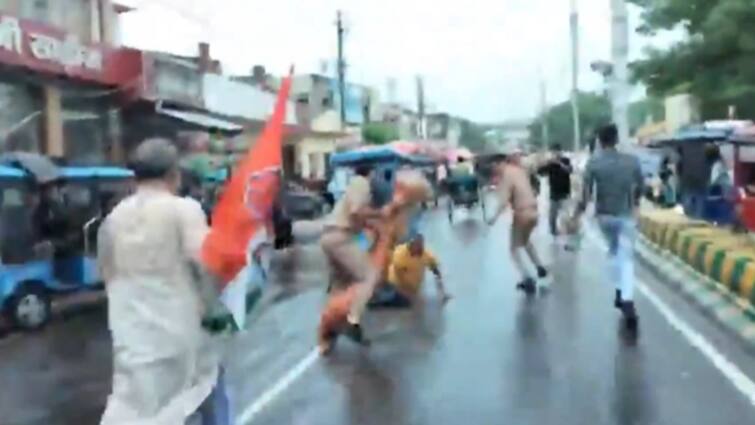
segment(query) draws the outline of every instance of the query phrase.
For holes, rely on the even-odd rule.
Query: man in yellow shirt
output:
[[[450,299],[450,295],[446,291],[436,258],[430,251],[425,248],[423,235],[417,234],[407,243],[399,245],[394,250],[388,272],[388,284],[370,301],[370,307],[408,307],[419,294],[424,278],[426,269],[430,269],[436,278],[438,290],[444,303]]]

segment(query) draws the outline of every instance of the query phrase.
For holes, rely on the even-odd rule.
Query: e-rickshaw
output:
[[[737,217],[741,225],[750,231],[755,231],[755,125],[734,132],[724,144],[724,146],[730,146],[732,151],[726,153],[731,153],[733,163],[734,179],[734,184],[736,192],[737,204],[736,209],[738,209]]]
[[[372,147],[333,154],[330,158],[330,165],[333,169],[335,175],[354,177],[351,169],[363,165],[367,165],[373,168],[373,192],[378,192],[378,196],[374,196],[374,207],[381,207],[388,203],[383,201],[390,201],[393,197],[393,188],[395,184],[396,173],[403,167],[416,168],[428,167],[436,163],[434,159],[421,155],[410,155],[404,154],[388,147]],[[418,227],[421,216],[421,209],[409,219],[408,230],[406,238],[409,238],[418,231]],[[373,240],[367,233],[361,233],[357,238],[359,245],[367,251],[371,248]],[[344,181],[342,185],[344,190],[348,185],[348,181]]]
[[[474,173],[468,174],[457,174],[451,171],[448,175],[443,184],[445,192],[449,197],[447,213],[449,222],[453,223],[455,209],[460,206],[470,210],[479,204],[484,220],[486,215],[485,190],[494,180],[495,176],[495,165],[499,162],[505,159],[505,156],[497,154],[474,158]]]
[[[669,137],[654,140],[649,144],[649,148],[663,149],[676,152],[679,157],[681,168],[680,177],[680,194],[685,205],[685,213],[695,218],[722,225],[734,224],[736,219],[734,198],[731,193],[722,190],[711,183],[711,169],[707,155],[707,149],[712,146],[721,147],[729,138],[732,133],[733,129],[716,128],[707,128],[703,125],[688,128],[681,130]],[[705,187],[697,194],[683,184],[687,180],[694,181]]]
[[[437,162],[428,156],[422,155],[411,155],[402,153],[390,147],[371,147],[331,154],[330,163],[334,175],[352,177],[353,173],[349,172],[339,172],[339,169],[345,168],[352,169],[361,165],[369,165],[373,170],[373,180],[376,186],[390,188],[394,185],[396,172],[403,167],[414,168],[424,170],[436,166]],[[390,194],[386,192],[385,196],[377,196],[383,201],[391,199]],[[341,186],[347,186],[349,182],[345,181]],[[376,202],[380,204],[386,202]]]
[[[0,165],[0,225],[2,229],[0,241],[0,304],[4,313],[15,326],[24,329],[37,329],[49,322],[52,298],[56,295],[86,289],[98,288],[100,281],[96,266],[96,241],[99,224],[115,203],[132,190],[133,174],[128,170],[112,167],[58,167],[50,162],[43,179],[35,167],[24,168],[24,161],[9,160],[6,156],[4,165]]]

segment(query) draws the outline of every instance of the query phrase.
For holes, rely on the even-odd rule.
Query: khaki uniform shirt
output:
[[[361,229],[355,229],[350,216],[361,209],[370,205],[372,201],[370,183],[368,179],[357,175],[352,178],[342,198],[336,204],[333,209],[325,224],[326,227],[342,229],[355,233]]]
[[[525,168],[516,166],[506,165],[502,167],[502,180],[498,190],[499,201],[504,205],[510,204],[515,214],[533,209],[537,210],[537,198],[530,182],[529,176]]]

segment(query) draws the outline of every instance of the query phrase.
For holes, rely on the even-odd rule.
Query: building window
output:
[[[45,22],[49,20],[49,0],[25,0],[20,2],[20,16],[27,19]]]
[[[307,177],[310,179],[315,179],[320,176],[320,172],[319,153],[310,153],[308,158],[309,164],[309,174]]]
[[[105,162],[108,149],[108,132],[109,120],[107,115],[100,109],[95,107],[87,108],[68,108],[64,107],[62,114],[65,149],[65,156],[73,163],[82,164],[101,164]]]
[[[41,93],[37,90],[22,83],[0,83],[0,152],[22,151],[29,152],[40,152],[42,147],[41,139],[43,118]]]
[[[331,171],[330,161],[331,153],[325,153],[324,156],[324,169],[325,167],[324,173],[324,177],[327,179],[329,179],[332,169]]]
[[[92,41],[92,27],[94,19],[91,0],[68,0],[65,5],[61,2],[50,5],[53,9],[49,19],[68,32],[77,36],[82,41]]]

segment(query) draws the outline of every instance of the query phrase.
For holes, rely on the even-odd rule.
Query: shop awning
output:
[[[195,126],[210,130],[219,130],[225,132],[239,132],[243,131],[243,127],[233,122],[214,117],[208,114],[200,112],[181,110],[158,105],[156,109],[157,113],[174,118]]]

